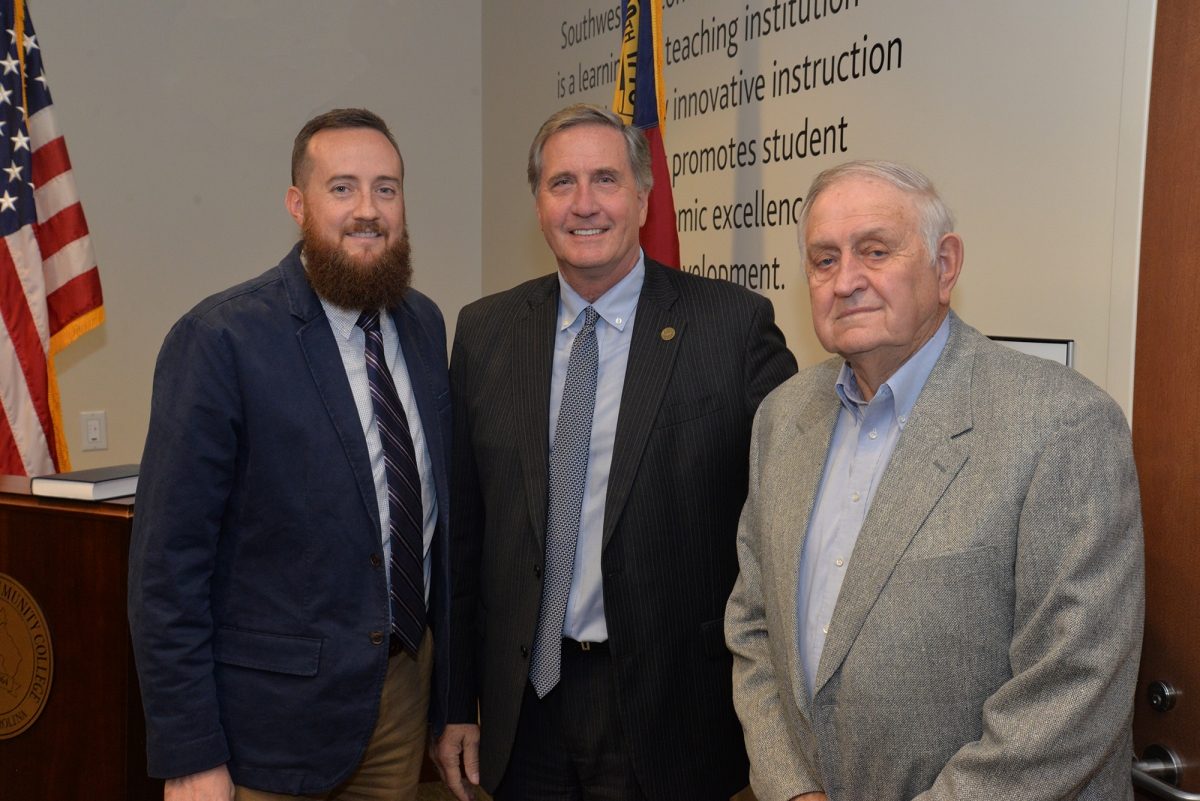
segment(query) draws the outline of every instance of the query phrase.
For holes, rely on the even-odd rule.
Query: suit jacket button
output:
[[[370,554],[370,561],[371,565],[375,567],[379,567],[382,563],[381,558],[378,554]]]
[[[385,638],[381,631],[374,631],[370,633],[370,639],[371,643],[375,645],[379,645],[383,643]]]
[[[541,569],[540,565],[536,564],[534,566],[534,572],[535,578],[540,579],[541,575]]]
[[[528,648],[524,645],[520,645],[520,651],[522,658],[528,658]]]

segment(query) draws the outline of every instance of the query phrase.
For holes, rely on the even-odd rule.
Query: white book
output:
[[[30,490],[33,495],[47,497],[97,501],[134,495],[136,491],[139,469],[138,464],[131,464],[63,473],[33,478],[30,483]]]

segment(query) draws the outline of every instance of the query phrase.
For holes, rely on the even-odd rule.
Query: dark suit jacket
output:
[[[650,798],[727,798],[748,783],[743,737],[731,701],[731,658],[723,642],[722,612],[738,572],[735,544],[737,519],[747,491],[747,462],[752,419],[762,397],[797,370],[767,300],[733,284],[691,276],[647,260],[645,279],[636,314],[607,492],[602,555],[605,610],[620,707],[639,782]],[[451,385],[456,417],[453,468],[451,722],[475,722],[477,700],[482,722],[481,767],[484,788],[494,790],[505,770],[514,738],[539,613],[547,511],[550,387],[559,287],[553,273],[469,305],[460,315],[452,357]]]
[[[387,638],[374,645],[371,633],[389,631],[389,602],[381,546],[379,515],[366,442],[338,347],[318,298],[306,281],[297,246],[281,263],[258,278],[208,299],[184,316],[168,334],[156,365],[150,425],[141,467],[130,556],[129,616],[147,721],[149,773],[160,778],[184,775],[228,762],[234,783],[281,793],[314,793],[335,787],[357,766],[375,724],[388,658]],[[432,301],[412,289],[393,315],[432,458],[440,516],[433,545],[430,620],[437,646],[430,720],[439,731],[446,720],[449,625],[447,453],[451,423],[444,322]]]

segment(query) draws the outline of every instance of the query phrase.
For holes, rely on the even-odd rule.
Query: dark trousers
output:
[[[541,701],[527,681],[512,752],[503,778],[494,795],[496,801],[593,801],[647,801],[636,780],[629,745],[620,721],[613,667],[607,643],[593,643],[587,651],[576,641],[564,640],[560,683]]]

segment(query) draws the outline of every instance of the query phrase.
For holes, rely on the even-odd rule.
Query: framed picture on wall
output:
[[[1074,368],[1074,340],[1015,337],[991,336],[990,339],[1020,352],[1057,362],[1068,367]]]

